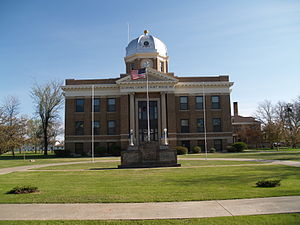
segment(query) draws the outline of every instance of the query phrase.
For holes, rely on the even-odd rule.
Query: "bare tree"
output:
[[[36,112],[39,117],[41,121],[43,135],[43,139],[44,155],[47,155],[48,147],[50,140],[50,130],[53,125],[59,118],[59,113],[62,105],[63,99],[63,95],[60,87],[61,87],[62,83],[57,81],[50,81],[43,85],[36,84],[32,87],[31,94],[35,104]]]
[[[1,106],[1,122],[3,126],[2,129],[3,135],[2,133],[3,143],[5,142],[6,149],[12,152],[13,156],[15,156],[15,148],[20,147],[20,143],[17,142],[22,142],[23,131],[25,124],[26,123],[24,118],[18,118],[19,112],[20,102],[18,98],[14,96],[7,96],[4,100]]]

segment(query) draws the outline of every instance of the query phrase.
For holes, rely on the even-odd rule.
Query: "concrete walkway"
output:
[[[144,203],[119,203],[97,204],[0,204],[0,220],[104,220],[127,219],[162,219],[193,218],[215,217],[228,216],[251,215],[283,213],[293,213],[300,212],[300,196],[291,196],[289,197],[282,197],[260,198],[249,199],[227,200],[205,201],[179,202]]]

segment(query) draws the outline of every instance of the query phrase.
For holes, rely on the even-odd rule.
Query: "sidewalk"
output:
[[[260,198],[248,199],[228,200],[206,201],[180,202],[143,203],[119,203],[97,204],[0,204],[0,220],[103,220],[126,219],[165,219],[188,218],[195,218],[214,217],[227,216],[250,215],[300,212],[300,196],[291,196],[287,197],[282,197]]]

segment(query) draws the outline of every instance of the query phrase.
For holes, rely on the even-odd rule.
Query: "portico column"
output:
[[[162,124],[162,129],[167,128],[166,117],[166,96],[165,92],[161,92],[161,108]]]
[[[134,104],[135,106],[134,101],[134,93],[130,93],[130,130],[132,129],[135,133],[135,112],[134,108],[135,110]]]

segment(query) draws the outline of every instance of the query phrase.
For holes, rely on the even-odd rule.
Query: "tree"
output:
[[[62,83],[57,81],[50,81],[43,85],[36,84],[32,87],[31,94],[35,104],[36,112],[40,119],[42,130],[42,134],[44,151],[44,155],[47,155],[48,150],[48,146],[51,140],[50,135],[50,131],[59,118],[59,112],[62,105],[63,99],[63,95],[60,87],[61,87]]]
[[[27,120],[23,117],[19,117],[19,107],[20,103],[17,97],[11,96],[7,96],[4,100],[1,106],[0,121],[0,143],[1,153],[8,152],[6,151],[11,151],[14,157],[15,155],[14,149],[21,148],[24,142],[25,129]]]
[[[35,150],[35,153],[37,153],[37,148],[41,146],[42,144],[42,134],[43,134],[40,120],[36,119],[29,119],[27,125],[27,133],[26,131],[27,137],[27,141],[26,141],[28,145],[33,146]]]
[[[271,145],[273,149],[274,143],[278,143],[282,141],[283,137],[283,124],[276,114],[276,107],[269,101],[265,100],[265,101],[259,104],[255,115],[256,119],[260,121],[262,124],[262,128],[264,135],[265,140],[271,144]]]

